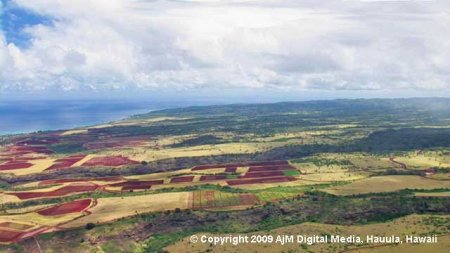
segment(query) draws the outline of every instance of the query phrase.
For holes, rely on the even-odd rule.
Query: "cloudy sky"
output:
[[[84,94],[133,92],[143,94],[158,92],[207,95],[212,90],[234,95],[251,91],[261,94],[331,94],[377,94],[374,96],[405,95],[450,95],[450,1],[338,0],[321,1],[313,0],[228,0],[171,0],[2,0],[0,10],[0,93],[7,94],[35,93],[62,94],[67,93]]]

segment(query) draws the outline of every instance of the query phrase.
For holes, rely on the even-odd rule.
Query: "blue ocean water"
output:
[[[33,132],[41,130],[53,130],[68,129],[76,127],[86,126],[120,120],[136,114],[145,113],[154,110],[176,107],[181,106],[168,103],[157,103],[149,101],[101,100],[79,100],[59,101],[55,100],[41,101],[28,101],[0,101],[0,135],[22,133]]]

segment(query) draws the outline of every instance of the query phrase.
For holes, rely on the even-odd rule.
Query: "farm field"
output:
[[[423,177],[415,176],[382,176],[378,177],[373,177],[351,183],[346,185],[329,188],[324,190],[329,193],[339,195],[363,194],[370,193],[383,192],[396,191],[404,189],[427,189],[450,188],[450,181],[441,181],[429,179]]]
[[[162,110],[134,116],[126,120],[88,127],[5,136],[0,140],[0,252],[36,252],[37,245],[45,252],[178,252],[184,249],[194,252],[239,252],[251,251],[276,252],[281,249],[286,252],[345,252],[349,250],[356,252],[419,251],[425,249],[425,245],[393,245],[374,248],[345,246],[334,244],[278,247],[273,245],[211,247],[207,244],[192,245],[185,240],[194,234],[305,233],[323,233],[364,234],[370,232],[383,234],[396,233],[439,233],[443,242],[429,247],[431,253],[440,251],[448,245],[448,227],[450,179],[450,126],[444,115],[450,120],[450,100],[440,101],[439,108],[448,102],[448,109],[430,123],[427,111],[419,106],[420,100],[399,101],[393,100],[347,100],[283,103],[260,105],[234,105]],[[63,247],[70,239],[70,248]]]
[[[6,244],[13,243],[19,240],[31,237],[50,230],[57,229],[59,225],[76,219],[87,214],[84,212],[96,203],[90,199],[82,199],[50,206],[40,207],[34,210],[22,210],[26,212],[6,215],[0,215],[0,244]],[[10,233],[10,229],[14,230],[14,237],[9,237]]]
[[[191,147],[175,148],[171,148],[152,150],[144,147],[140,148],[127,149],[110,151],[104,151],[100,154],[107,156],[114,156],[119,154],[123,154],[136,160],[155,161],[164,159],[182,157],[195,157],[210,156],[228,154],[251,154],[257,152],[265,151],[272,148],[281,146],[284,144],[270,143],[230,143],[232,144],[203,145]]]
[[[396,156],[396,160],[403,163],[407,164],[410,168],[419,168],[442,167],[450,167],[450,151],[446,150],[441,151],[409,152],[400,156]]]
[[[149,212],[155,212],[159,211],[172,210],[176,208],[184,209],[188,208],[188,202],[189,192],[178,192],[176,193],[167,193],[155,194],[140,196],[133,196],[125,198],[116,197],[114,198],[103,198],[97,199],[97,205],[89,210],[91,214],[76,220],[67,223],[61,226],[67,228],[81,227],[90,222],[93,223],[100,223],[111,222],[117,219],[142,213]],[[134,204],[130,208],[130,203]]]

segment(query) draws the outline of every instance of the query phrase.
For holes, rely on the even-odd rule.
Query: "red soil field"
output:
[[[44,159],[47,157],[41,156],[39,157],[18,157],[14,160],[17,161],[22,161],[35,160]]]
[[[216,206],[216,202],[215,193],[214,191],[194,191],[192,194],[192,209],[197,210],[207,208],[212,208]]]
[[[23,232],[19,232],[7,230],[0,229],[0,242],[3,243],[11,243],[15,241],[21,237],[24,233]]]
[[[16,155],[21,153],[22,154],[31,153],[35,153],[50,154],[54,152],[52,151],[47,148],[43,146],[13,146],[9,148],[9,149],[10,152],[14,152]]]
[[[153,185],[157,185],[165,183],[164,182],[164,180],[153,180],[149,181],[130,181],[112,184],[111,184],[107,186],[116,187],[122,187],[122,190],[143,189],[151,189],[149,188]]]
[[[84,178],[64,179],[55,179],[47,180],[39,182],[39,185],[43,185],[60,184],[74,182],[79,182],[98,181],[103,181],[108,182],[119,181],[123,180],[123,177],[121,176],[111,176],[109,177],[89,178]]]
[[[77,200],[48,208],[43,209],[37,212],[38,214],[46,216],[50,216],[66,214],[71,213],[80,212],[88,208],[90,205],[92,201],[91,199],[80,199],[82,200]]]
[[[235,207],[245,205],[252,205],[259,204],[260,200],[256,196],[255,194],[249,193],[240,194],[236,194],[236,200],[223,202],[225,201],[220,197],[220,193],[216,195],[217,192],[213,191],[195,191],[192,193],[192,197],[190,201],[190,205],[192,209],[197,210],[214,208],[218,208]]]
[[[80,155],[68,156],[70,157],[55,160],[55,164],[52,165],[48,168],[45,170],[52,170],[69,168],[71,166],[85,157],[87,156],[83,154],[84,155]]]
[[[268,171],[285,170],[296,170],[296,168],[290,165],[276,165],[272,166],[253,166],[249,167],[248,173],[249,172]]]
[[[226,167],[225,172],[228,173],[232,173],[236,172],[237,168],[238,167]]]
[[[96,157],[91,159],[83,164],[83,166],[118,166],[135,164],[139,164],[139,162],[130,159],[126,157],[122,156],[118,155],[120,156],[114,156]]]
[[[88,185],[71,185],[65,186],[55,190],[46,192],[10,192],[6,194],[8,194],[16,196],[21,199],[29,199],[47,197],[53,197],[64,196],[73,193],[86,192],[95,191],[98,187],[98,185],[92,184]]]
[[[31,167],[32,165],[31,163],[18,161],[10,161],[6,163],[0,165],[0,170],[9,170],[22,169]]]
[[[237,163],[219,164],[203,165],[197,166],[191,169],[193,171],[211,169],[217,168],[234,167],[254,166],[261,166],[280,165],[288,165],[288,161],[267,161],[263,162],[247,162]]]
[[[250,184],[269,183],[285,182],[294,181],[296,180],[296,178],[290,177],[275,177],[271,178],[263,178],[249,179],[229,180],[227,182],[228,185],[235,185]]]
[[[170,182],[173,183],[177,183],[192,182],[194,178],[194,176],[184,176],[182,177],[176,177],[172,178]]]
[[[200,181],[208,181],[221,180],[226,179],[226,176],[224,175],[204,175],[200,177]]]
[[[139,185],[135,186],[126,186],[122,187],[122,191],[137,190],[147,190],[151,188],[151,185]]]
[[[288,165],[289,163],[287,161],[283,160],[276,160],[274,161],[257,162],[249,162],[248,161],[247,166],[260,166],[277,165]]]
[[[244,175],[243,176],[239,176],[239,178],[252,178],[267,177],[271,177],[284,176],[284,172],[282,171],[264,171],[262,172],[251,172],[247,173]]]
[[[238,166],[235,164],[226,164],[222,165],[206,165],[196,166],[191,169],[191,171],[205,170],[210,169],[219,168],[223,168],[227,166]]]

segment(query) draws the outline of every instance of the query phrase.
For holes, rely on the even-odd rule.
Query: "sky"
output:
[[[450,96],[450,1],[378,0],[263,0],[190,0],[94,0],[2,0],[0,7],[0,98],[67,97],[147,97],[174,99],[189,97],[256,102],[260,101],[305,99],[312,98],[440,96]]]

